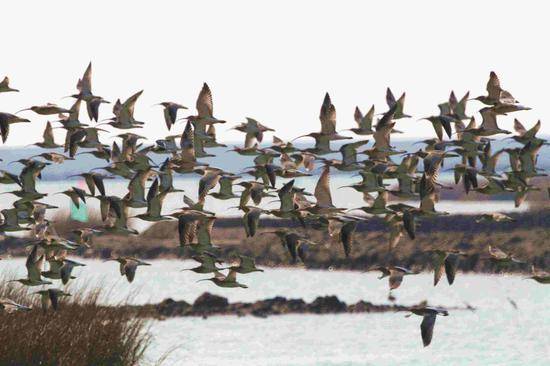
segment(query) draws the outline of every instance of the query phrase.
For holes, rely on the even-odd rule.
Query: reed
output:
[[[78,291],[75,295],[62,302],[58,311],[49,310],[45,312],[40,307],[40,296],[33,294],[35,290],[28,290],[17,285],[7,283],[7,276],[0,280],[0,298],[7,298],[34,308],[28,312],[17,312],[9,314],[0,312],[0,365],[11,366],[41,365],[45,366],[100,365],[110,365],[127,366],[141,364],[144,358],[144,353],[150,344],[151,339],[147,332],[147,321],[133,313],[124,312],[122,308],[101,306],[98,302],[102,290]]]

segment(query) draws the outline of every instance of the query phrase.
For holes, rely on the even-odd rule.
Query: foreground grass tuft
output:
[[[9,366],[44,365],[42,366],[110,365],[127,366],[140,364],[151,340],[146,331],[146,320],[124,312],[116,307],[105,307],[97,304],[101,290],[83,291],[84,295],[76,295],[62,302],[59,310],[43,312],[40,306],[40,297],[33,294],[35,290],[30,291],[13,284],[7,284],[7,279],[0,279],[0,298],[8,298],[21,304],[34,307],[30,312],[17,312],[9,314],[0,312],[0,365]]]

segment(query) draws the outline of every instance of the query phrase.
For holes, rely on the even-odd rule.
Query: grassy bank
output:
[[[84,292],[86,295],[76,295],[62,301],[58,311],[49,310],[43,313],[40,304],[40,296],[33,294],[36,290],[27,290],[16,284],[8,284],[7,279],[0,279],[0,298],[8,298],[22,305],[33,307],[30,311],[8,313],[0,311],[0,365],[9,366],[43,365],[51,366],[92,365],[98,366],[107,365],[129,366],[140,364],[150,341],[146,331],[146,320],[127,313],[116,308],[106,308],[98,305],[99,290]],[[75,291],[76,294],[84,291]]]
[[[464,271],[492,272],[497,270],[490,262],[484,259],[487,255],[487,246],[491,244],[512,252],[518,257],[542,269],[550,269],[550,209],[529,211],[510,215],[517,221],[506,223],[476,222],[477,216],[456,215],[422,219],[418,226],[416,240],[411,240],[405,235],[401,240],[396,250],[388,256],[388,230],[383,221],[377,218],[359,224],[355,235],[351,258],[346,259],[341,246],[335,238],[330,238],[325,231],[308,229],[305,233],[313,240],[322,245],[310,247],[307,263],[308,268],[325,268],[362,270],[369,266],[390,261],[418,269],[432,269],[432,256],[425,251],[435,248],[456,248],[470,255],[460,262],[460,269]],[[176,221],[156,223],[138,236],[115,236],[107,235],[95,237],[91,248],[76,253],[85,257],[109,258],[114,252],[118,255],[134,255],[144,259],[163,258],[181,258],[185,253],[178,246]],[[274,235],[257,235],[247,239],[240,218],[218,218],[213,231],[213,241],[221,247],[221,255],[227,257],[237,250],[242,254],[255,257],[258,263],[267,266],[289,265],[289,256]],[[12,256],[25,255],[25,240],[7,237],[1,245]],[[290,227],[305,232],[295,224],[287,220],[262,219],[259,232],[284,227]],[[71,230],[84,224],[59,219],[55,226],[60,234],[71,239]],[[510,271],[528,271],[529,265],[516,265],[506,269]]]

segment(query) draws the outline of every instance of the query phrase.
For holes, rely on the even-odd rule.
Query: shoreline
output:
[[[314,241],[321,244],[310,248],[306,262],[301,268],[324,270],[339,270],[362,271],[376,264],[393,263],[419,271],[432,269],[433,256],[426,251],[435,248],[457,249],[468,254],[459,264],[460,272],[493,273],[501,270],[484,258],[488,256],[487,248],[489,244],[497,246],[506,252],[513,252],[517,257],[541,270],[550,270],[550,251],[547,246],[550,241],[550,209],[509,215],[517,221],[502,223],[489,222],[477,223],[472,215],[454,215],[424,219],[418,224],[416,240],[411,240],[405,235],[392,253],[388,254],[388,231],[382,219],[372,218],[359,224],[354,237],[351,258],[346,258],[337,237],[330,238],[325,230],[309,230],[305,232]],[[254,257],[258,265],[266,267],[293,267],[287,252],[274,235],[258,235],[263,231],[281,228],[303,231],[297,224],[287,220],[266,218],[261,220],[258,234],[252,238],[246,238],[241,218],[217,218],[213,232],[213,242],[220,247],[219,256],[228,260],[237,251],[242,255]],[[177,222],[159,222],[136,236],[123,236],[103,235],[94,237],[90,249],[79,249],[70,255],[76,257],[106,259],[113,254],[135,256],[144,260],[159,259],[189,259],[188,249],[179,248],[177,236]],[[23,257],[27,255],[28,238],[0,236],[1,257]],[[60,235],[69,239],[75,239],[70,230],[101,224],[91,221],[87,223],[59,220],[55,226]],[[515,264],[504,269],[508,272],[525,273],[530,271],[530,265]]]
[[[206,319],[211,316],[235,316],[239,317],[250,316],[264,318],[277,315],[300,314],[311,314],[316,315],[333,314],[382,313],[389,312],[408,311],[410,306],[395,304],[374,304],[368,301],[361,300],[353,304],[347,304],[334,295],[328,296],[319,296],[309,303],[301,299],[290,299],[280,296],[252,302],[237,302],[231,303],[225,297],[205,292],[191,304],[185,301],[168,298],[158,303],[139,305],[125,305],[117,308],[121,308],[125,311],[135,312],[138,316],[160,320],[177,317],[201,317]],[[473,311],[477,310],[469,305],[464,307],[451,307],[447,310],[468,310]],[[417,306],[427,306],[427,302],[423,301]]]

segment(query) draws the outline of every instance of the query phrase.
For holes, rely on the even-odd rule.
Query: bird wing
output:
[[[45,144],[52,145],[54,144],[54,141],[53,130],[50,122],[48,121],[46,125],[45,129],[43,133],[43,141]]]
[[[453,284],[455,278],[459,260],[460,258],[458,254],[453,253],[449,253],[446,258],[445,261],[445,271],[448,283],[451,285]]]
[[[397,270],[391,269],[390,271],[389,282],[390,290],[392,290],[398,288],[401,284],[403,280],[404,272]]]
[[[102,196],[105,196],[106,193],[104,183],[103,181],[103,177],[96,174],[95,174],[91,176],[94,184],[98,189],[99,191]]]
[[[355,231],[357,226],[357,222],[355,221],[350,221],[345,223],[342,227],[340,231],[340,239],[342,243],[344,251],[346,257],[350,257],[349,256],[351,252],[353,241],[353,234]]]
[[[143,90],[141,90],[136,93],[127,99],[123,104],[123,109],[126,109],[129,115],[129,116],[133,117],[134,112],[135,104],[143,92]]]
[[[363,140],[355,142],[346,144],[345,144],[341,146],[340,151],[342,155],[342,162],[346,165],[356,163],[357,159],[357,149],[364,145],[365,145],[370,141],[368,140]]]
[[[365,116],[361,119],[361,121],[360,128],[368,130],[372,130],[372,124],[374,116],[375,111],[375,107],[373,104],[372,106]]]
[[[232,195],[233,193],[233,179],[230,177],[224,176],[220,178],[219,183],[219,191],[221,194],[228,195]]]
[[[396,106],[396,101],[395,97],[392,92],[390,88],[388,87],[386,91],[386,102],[389,108],[392,108],[395,104]]]
[[[240,267],[254,269],[252,268],[256,268],[254,259],[250,257],[244,256],[239,256],[240,263]]]
[[[129,282],[133,282],[134,278],[135,278],[136,271],[138,264],[138,262],[133,260],[127,260],[124,266],[124,273],[126,277]]]
[[[58,292],[51,289],[49,290],[48,291],[48,296],[51,303],[53,309],[56,310],[58,309],[58,303],[59,299]]]
[[[237,276],[237,272],[234,270],[229,270],[228,274],[225,276],[224,281],[229,282],[236,282]]]
[[[213,115],[213,103],[212,94],[210,89],[208,85],[204,83],[196,103],[196,107],[198,114],[199,118],[211,118]]]
[[[354,114],[354,119],[360,129],[362,127],[363,117],[363,115],[361,111],[358,106],[356,106]]]
[[[480,113],[482,117],[482,122],[480,126],[480,128],[488,130],[498,130],[499,128],[497,124],[497,119],[496,114],[492,108],[484,108],[480,110]]]
[[[502,90],[500,86],[500,82],[498,77],[495,72],[491,72],[490,77],[487,83],[486,89],[488,93],[489,98],[493,100],[499,100],[500,98],[500,94]]]
[[[433,263],[434,267],[434,286],[436,286],[441,278],[445,269],[444,264],[443,266],[445,259],[445,255],[436,253]]]
[[[330,166],[325,166],[321,175],[317,183],[315,188],[314,195],[317,201],[317,206],[326,207],[333,207],[332,199],[330,189]]]
[[[380,192],[379,192],[371,207],[373,208],[384,209],[386,208],[387,202],[389,196],[388,191],[382,191]]]
[[[180,245],[184,245],[192,243],[195,237],[197,229],[197,219],[193,216],[184,214],[178,217],[178,229],[179,239]]]
[[[44,259],[45,261],[44,255],[38,256],[37,251],[38,253],[38,246],[34,245],[32,251],[27,258],[26,263],[27,275],[28,279],[35,281],[41,281],[41,272],[43,267]]]
[[[431,342],[433,336],[433,332],[436,319],[436,315],[434,312],[433,314],[425,315],[422,322],[420,327],[421,329],[421,334],[424,347],[428,346]]]
[[[539,119],[536,124],[530,129],[525,133],[523,137],[531,139],[535,137],[536,133],[537,134],[541,127],[541,122]]]
[[[518,119],[514,119],[514,129],[520,136],[524,136],[525,135],[527,131],[525,127],[523,125]]]
[[[491,256],[497,259],[507,259],[508,257],[508,255],[500,249],[496,247],[489,246],[489,252]]]
[[[321,122],[321,133],[327,135],[331,135],[336,133],[336,112],[335,107],[332,103],[330,97],[328,93],[326,93],[323,103],[321,107],[319,118]]]
[[[91,88],[92,90],[92,83],[91,79],[92,75],[92,66],[91,62],[90,62],[82,78],[78,81],[77,85],[77,89],[82,93],[80,94],[87,94],[91,95],[92,93]]]
[[[212,229],[216,218],[208,217],[204,218],[200,219],[197,228],[197,240],[198,244],[205,245],[211,245],[211,235]]]

